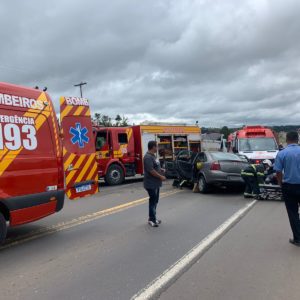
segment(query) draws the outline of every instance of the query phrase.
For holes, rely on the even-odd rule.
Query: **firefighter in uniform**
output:
[[[264,172],[265,170],[263,165],[261,164],[251,164],[240,173],[242,177],[245,182],[245,188],[244,197],[246,198],[259,197],[260,192],[259,185],[264,183],[264,176],[265,176]]]

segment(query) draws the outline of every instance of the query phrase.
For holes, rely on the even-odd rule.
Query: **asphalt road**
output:
[[[291,234],[285,209],[282,202],[258,202],[250,212],[234,227],[225,235],[202,257],[168,289],[161,295],[160,300],[187,299],[200,300],[230,300],[234,299],[245,300],[286,300],[299,300],[300,288],[299,282],[300,274],[300,248],[287,243]]]
[[[67,200],[64,209],[59,213],[34,223],[8,230],[8,241],[0,250],[0,259],[1,273],[0,278],[1,300],[12,299],[32,300],[37,299],[93,299],[129,299],[197,244],[237,211],[248,203],[240,194],[220,191],[216,194],[207,195],[195,194],[188,189],[180,190],[174,189],[168,181],[163,189],[158,211],[163,223],[159,228],[150,228],[147,224],[147,196],[140,181],[132,181],[122,186],[114,187],[101,187],[101,193],[96,196],[75,201]],[[174,295],[172,299],[183,299]]]

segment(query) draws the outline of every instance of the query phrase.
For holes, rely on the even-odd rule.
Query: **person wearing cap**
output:
[[[299,216],[300,194],[300,146],[298,145],[299,139],[298,132],[292,131],[287,133],[286,140],[288,144],[286,148],[278,153],[275,162],[274,168],[277,173],[278,184],[282,186],[283,201],[284,200],[293,236],[289,241],[294,245],[300,247],[300,221]]]

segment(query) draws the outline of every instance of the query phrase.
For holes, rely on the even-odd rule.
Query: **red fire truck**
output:
[[[176,154],[181,150],[185,150],[200,151],[200,145],[201,129],[197,126],[171,125],[159,124],[153,124],[149,125],[143,125],[127,127],[94,127],[94,131],[96,150],[96,155],[98,163],[98,176],[104,178],[109,185],[115,185],[120,184],[124,181],[125,177],[134,176],[137,174],[143,174],[143,157],[147,150],[147,145],[150,140],[155,140],[158,144],[158,151],[157,156],[163,165],[163,161],[173,160]]]
[[[278,152],[278,146],[275,134],[272,130],[263,126],[247,126],[235,132],[228,137],[228,150],[246,156],[251,162],[256,163],[260,163],[262,160],[267,159],[274,161],[275,158]]]

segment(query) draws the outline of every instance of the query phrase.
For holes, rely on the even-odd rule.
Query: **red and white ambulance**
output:
[[[246,126],[230,135],[229,135],[227,143],[228,147],[228,150],[245,156],[253,163],[259,163],[264,160],[267,159],[274,161],[278,152],[278,144],[276,138],[276,136],[272,130],[266,127],[257,125],[258,126]]]

